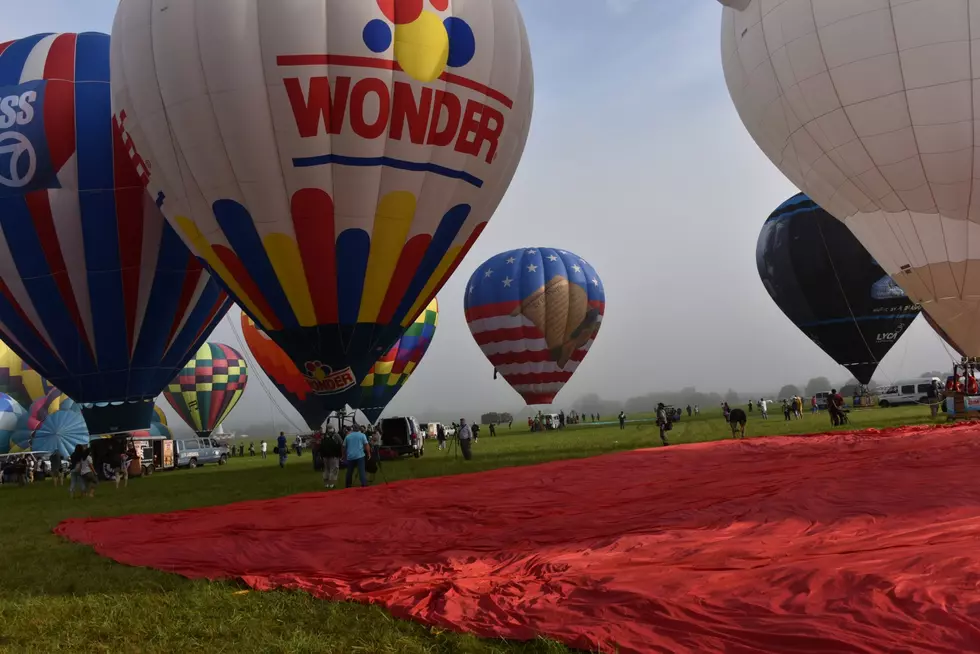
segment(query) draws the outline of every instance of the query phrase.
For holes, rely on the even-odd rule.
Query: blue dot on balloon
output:
[[[364,42],[370,50],[376,53],[382,53],[388,50],[391,45],[393,37],[391,29],[385,21],[378,19],[373,19],[366,24],[363,31],[363,38]]]
[[[474,34],[470,26],[462,19],[455,17],[449,17],[443,22],[449,36],[449,49],[448,66],[453,67],[461,67],[467,65],[475,55],[476,49],[476,43]]]

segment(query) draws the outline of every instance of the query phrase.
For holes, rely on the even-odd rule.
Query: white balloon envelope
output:
[[[920,0],[902,3],[886,0],[725,0],[721,36],[724,70],[731,96],[748,131],[777,167],[825,210],[845,222],[876,260],[971,356],[980,355],[980,174],[975,173],[976,114],[974,68],[971,62],[971,39],[980,38],[980,14],[969,0]]]
[[[532,108],[533,82],[528,39],[514,0],[121,0],[112,35],[113,110],[152,195],[192,249],[215,272],[249,316],[286,351],[330,407],[356,406],[360,379],[426,307],[458,265],[499,204],[515,172],[528,135]]]

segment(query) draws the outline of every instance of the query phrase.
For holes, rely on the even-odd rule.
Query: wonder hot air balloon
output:
[[[225,420],[242,396],[248,380],[247,365],[240,353],[227,345],[205,342],[163,393],[166,399],[181,418],[201,437],[206,437]]]
[[[376,362],[361,384],[362,398],[358,408],[374,424],[387,406],[412,375],[431,343],[438,325],[438,301],[434,299],[426,309],[406,331],[391,349]]]
[[[242,333],[255,363],[271,380],[282,395],[299,413],[310,429],[315,431],[321,428],[331,412],[325,405],[321,397],[314,393],[306,376],[302,374],[287,354],[242,311],[241,318]]]
[[[82,34],[38,35],[0,45],[0,107],[7,108],[0,115],[0,149],[6,152],[0,171],[0,338],[39,374],[81,404],[88,427],[95,434],[148,427],[153,401],[226,311],[230,301],[179,239],[148,195],[111,116],[109,80],[109,36],[101,34]]]
[[[0,393],[8,394],[22,406],[30,406],[31,402],[45,396],[52,387],[46,380],[33,370],[12,350],[0,340]]]
[[[889,275],[971,356],[980,355],[980,262],[975,244],[980,238],[980,197],[974,161],[976,111],[970,45],[977,37],[970,2],[942,0],[879,3],[802,0],[778,3],[759,0],[727,0],[721,35],[726,80],[739,114],[755,141],[787,177],[832,215],[843,220]]]
[[[376,360],[387,351],[433,299],[484,228],[505,193],[523,151],[530,124],[533,85],[529,45],[516,0],[451,3],[447,0],[327,0],[284,2],[192,0],[170,3],[164,12],[151,0],[122,0],[113,27],[113,107],[152,196],[163,198],[162,210],[260,328],[286,351],[330,410],[359,403],[359,384]]]
[[[892,280],[843,224],[828,214],[801,192],[792,197],[775,210],[764,224],[758,240],[756,258],[759,274],[767,291],[788,318],[839,364],[847,368],[859,383],[867,386],[881,360],[916,318],[920,310]]]
[[[495,369],[529,404],[549,404],[573,374],[589,350],[599,329],[605,306],[604,288],[598,275],[590,264],[573,253],[549,248],[530,248],[501,253],[488,260],[473,273],[466,289],[464,303],[467,323],[476,341]]]

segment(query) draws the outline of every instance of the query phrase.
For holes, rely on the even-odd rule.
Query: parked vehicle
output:
[[[217,442],[210,438],[190,438],[174,441],[177,461],[175,465],[179,468],[187,467],[192,469],[204,464],[213,463],[220,465],[226,465],[229,453],[227,444]]]
[[[940,382],[939,378],[917,378],[913,379],[901,380],[879,392],[879,406],[884,408],[895,406],[928,402],[928,392],[934,382]]]
[[[424,442],[420,425],[414,417],[394,417],[381,420],[381,450],[400,456],[411,455],[417,458],[424,454]]]

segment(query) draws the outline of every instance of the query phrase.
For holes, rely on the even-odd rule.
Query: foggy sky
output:
[[[767,295],[756,272],[755,247],[761,225],[772,210],[797,191],[764,156],[745,131],[728,96],[719,59],[720,5],[712,0],[519,0],[529,32],[535,72],[535,109],[527,150],[508,194],[475,247],[440,294],[440,324],[427,356],[385,415],[423,415],[432,409],[458,409],[462,416],[490,410],[521,410],[523,403],[502,378],[493,381],[492,368],[470,336],[463,315],[462,294],[471,271],[497,252],[515,248],[548,246],[572,251],[589,261],[602,277],[608,302],[601,330],[585,361],[556,400],[556,408],[569,406],[582,395],[593,391],[610,400],[690,386],[706,391],[772,391],[822,375],[836,383],[851,377],[790,323]],[[0,41],[50,31],[111,31],[114,0],[34,0],[0,23]],[[875,378],[880,382],[951,367],[947,349],[920,317],[884,360]],[[273,410],[255,370],[247,392],[224,426],[229,430],[272,418]],[[237,307],[211,338],[240,350]],[[280,397],[280,407],[301,424],[293,409]]]

